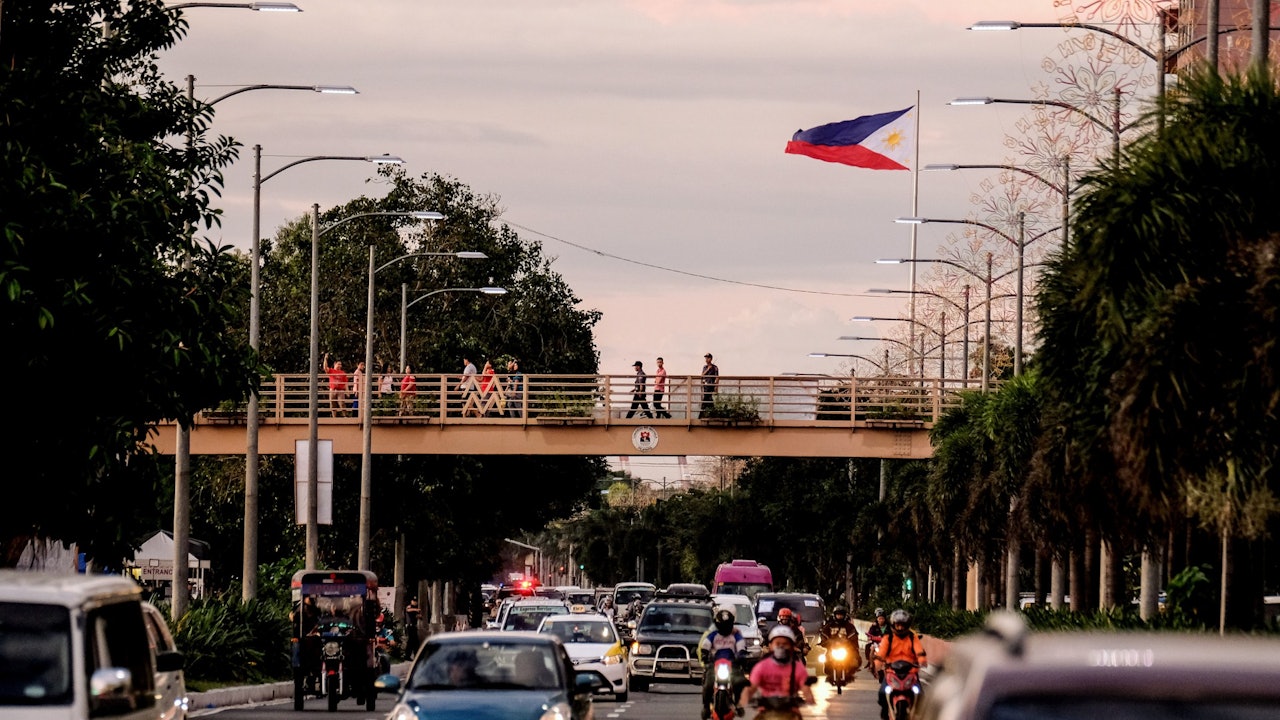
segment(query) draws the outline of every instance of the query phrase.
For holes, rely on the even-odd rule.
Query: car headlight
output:
[[[404,703],[397,703],[391,710],[386,720],[417,720],[415,710]]]
[[[633,642],[631,649],[631,653],[639,655],[648,655],[653,654],[654,651],[652,646],[648,644],[642,644],[638,642]]]
[[[762,645],[761,637],[755,637],[750,640],[750,644],[753,646],[758,647]]]
[[[617,655],[606,655],[601,658],[600,662],[606,666],[620,664],[623,660],[623,656],[619,654]]]
[[[553,706],[544,706],[544,711],[539,720],[569,720],[571,713],[571,709],[567,703],[558,703]]]

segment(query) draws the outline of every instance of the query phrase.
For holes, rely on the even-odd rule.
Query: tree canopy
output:
[[[221,184],[220,170],[234,157],[235,145],[225,138],[206,139],[209,111],[192,104],[180,88],[163,80],[156,64],[157,53],[173,44],[186,30],[179,16],[158,3],[88,0],[74,3],[5,3],[0,41],[0,216],[5,236],[0,257],[0,321],[6,341],[0,371],[9,382],[11,405],[22,421],[8,423],[3,446],[9,458],[28,458],[19,481],[57,502],[7,503],[0,511],[0,533],[8,565],[31,535],[77,543],[80,549],[109,563],[129,553],[136,537],[155,527],[156,474],[143,445],[151,422],[185,417],[224,398],[244,393],[256,377],[251,354],[227,332],[248,289],[231,281],[236,273],[232,256],[192,236],[217,220],[209,201]]]

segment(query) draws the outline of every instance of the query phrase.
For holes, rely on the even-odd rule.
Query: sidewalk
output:
[[[293,681],[285,681],[268,684],[220,688],[204,692],[188,692],[189,717],[198,717],[215,713],[220,709],[231,707],[266,703],[274,701],[293,700]],[[405,661],[391,665],[391,672],[404,679],[407,674],[412,662]]]

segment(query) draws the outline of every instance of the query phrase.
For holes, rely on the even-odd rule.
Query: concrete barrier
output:
[[[189,715],[193,717],[209,714],[221,708],[267,703],[275,701],[292,700],[293,694],[293,681],[286,681],[257,685],[224,687],[202,692],[188,692]],[[411,665],[410,661],[393,664],[390,671],[402,678],[406,677]]]

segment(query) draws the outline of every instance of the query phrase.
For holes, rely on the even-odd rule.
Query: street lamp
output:
[[[871,316],[855,316],[850,319],[851,322],[871,322],[875,321],[898,322],[909,322],[922,327],[926,332],[935,332],[934,328],[928,324],[912,318],[875,317]],[[946,315],[944,311],[940,316],[941,329],[936,331],[939,336],[942,350],[940,357],[939,375],[945,382],[946,322]],[[922,349],[920,356],[920,371],[923,378],[925,371],[925,354]],[[922,339],[927,335],[922,334]]]
[[[864,355],[858,354],[840,353],[814,352],[808,353],[808,358],[847,358],[860,359],[870,363],[881,371],[881,373],[887,375],[888,371],[888,351],[886,348],[885,353],[885,359],[883,363],[877,361]]]
[[[418,302],[429,297],[446,292],[477,292],[487,295],[505,295],[509,291],[505,288],[493,286],[475,287],[460,287],[442,288],[428,292],[411,301],[407,301],[407,284],[402,283],[401,290],[400,362],[403,369],[406,365],[407,309]]]
[[[367,296],[365,367],[363,384],[360,390],[359,405],[362,417],[362,455],[357,570],[368,570],[370,565],[371,509],[372,484],[371,473],[371,418],[373,358],[373,335],[375,288],[375,277],[376,273],[406,258],[415,257],[454,257],[460,259],[488,259],[484,253],[475,251],[411,253],[392,260],[379,267],[375,267],[375,246],[370,244]],[[407,213],[409,217],[421,220],[443,220],[445,215],[437,212],[420,211]]]
[[[927,171],[952,171],[964,169],[998,169],[1019,172],[1038,181],[1061,195],[1062,201],[1062,213],[1061,226],[1063,237],[1063,245],[1067,245],[1069,228],[1069,214],[1070,182],[1069,155],[1064,155],[1061,160],[1063,173],[1063,178],[1061,184],[1055,184],[1039,174],[1029,169],[1007,164],[927,164],[923,169]]]
[[[961,263],[946,259],[922,259],[918,258],[906,259],[877,259],[876,264],[899,264],[908,262],[915,263],[920,262],[946,264],[963,271],[974,277],[985,284],[986,290],[984,330],[985,334],[983,353],[983,374],[981,386],[982,391],[986,392],[989,387],[990,364],[992,287],[994,283],[992,276],[993,254],[988,251],[986,261],[987,268],[985,276],[979,274]],[[918,218],[912,218],[916,220],[925,220]]]
[[[246,416],[246,454],[244,548],[242,597],[246,600],[256,597],[257,577],[259,454],[259,397],[256,384],[248,400]],[[254,152],[252,239],[250,249],[250,285],[249,344],[256,354],[260,348],[260,290],[261,284],[260,251],[261,188],[263,183],[290,168],[307,162],[329,160],[363,161],[378,164],[404,164],[401,158],[389,155],[373,156],[315,156],[294,160],[263,177],[261,169],[262,147],[255,144]]]
[[[260,2],[238,3],[214,2],[186,2],[167,6],[166,9],[173,10],[193,8],[222,8],[245,9],[261,12],[302,12],[301,8],[292,2]]]
[[[962,385],[967,386],[969,370],[968,366],[969,346],[970,287],[967,283],[964,287],[964,306],[960,305],[953,300],[939,293],[926,290],[903,290],[879,288],[868,289],[868,293],[881,294],[897,294],[928,295],[944,301],[948,303],[962,312],[964,333],[962,344],[963,350],[962,379]]]
[[[359,213],[340,219],[322,229],[319,225],[319,204],[312,204],[311,270],[310,285],[310,345],[308,403],[309,408],[308,459],[308,498],[305,561],[305,569],[316,569],[318,557],[318,389],[319,278],[319,239],[326,233],[353,220],[369,217],[414,217],[420,213],[399,211],[387,211]],[[319,159],[339,159],[329,156],[324,158],[309,158],[287,165],[276,172],[308,160]]]

